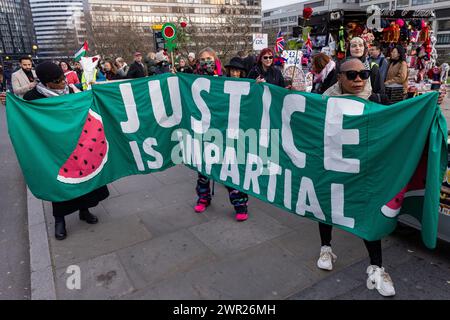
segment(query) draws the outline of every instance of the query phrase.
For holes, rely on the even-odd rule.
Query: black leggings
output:
[[[376,265],[382,268],[382,253],[381,240],[370,241],[364,240],[364,243],[368,251],[370,259],[370,265]],[[332,230],[332,226],[324,223],[319,222],[319,229],[321,240],[321,246],[331,246]]]

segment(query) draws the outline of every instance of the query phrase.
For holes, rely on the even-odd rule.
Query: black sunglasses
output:
[[[266,60],[270,59],[271,61],[273,58],[273,56],[264,56],[263,59]]]
[[[371,73],[371,70],[362,70],[358,72],[359,71],[352,70],[348,70],[350,71],[343,71],[340,73],[344,73],[346,76],[348,80],[352,80],[352,81],[356,79],[359,74],[360,79],[365,80],[366,80],[370,77]]]

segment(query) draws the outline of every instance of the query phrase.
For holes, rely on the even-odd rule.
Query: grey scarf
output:
[[[36,86],[37,91],[46,97],[60,96],[63,95],[69,94],[69,87],[66,85],[64,89],[51,89],[47,87],[41,83],[38,83]]]

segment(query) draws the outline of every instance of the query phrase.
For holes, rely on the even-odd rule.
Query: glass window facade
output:
[[[35,41],[33,28],[30,8],[28,0],[0,0],[0,50],[6,55],[17,58],[24,55],[31,54],[32,52],[32,46]]]

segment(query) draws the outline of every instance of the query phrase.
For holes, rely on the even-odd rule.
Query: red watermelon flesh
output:
[[[91,110],[89,110],[88,115],[75,149],[59,170],[57,180],[66,183],[75,184],[87,181],[91,179],[98,174],[102,170],[104,165],[107,161],[108,149],[108,142],[105,136],[102,118],[98,114]]]
[[[412,177],[407,185],[391,200],[385,205],[381,208],[381,212],[386,216],[392,218],[398,215],[401,209],[403,202],[404,198],[410,196],[420,196],[424,194],[426,179],[427,157],[427,152],[424,152],[418,165]]]

